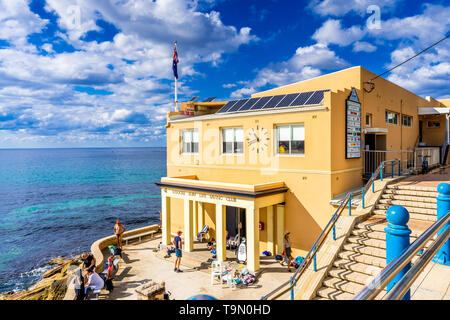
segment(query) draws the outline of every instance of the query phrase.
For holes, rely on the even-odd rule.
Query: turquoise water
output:
[[[71,256],[90,249],[92,242],[99,238],[112,234],[113,223],[118,217],[128,229],[136,228],[159,222],[160,200],[160,189],[153,184],[166,174],[166,148],[119,148],[117,149],[52,149],[0,150],[0,244],[0,292],[24,289],[40,279],[42,274],[48,267],[45,263],[54,256]]]

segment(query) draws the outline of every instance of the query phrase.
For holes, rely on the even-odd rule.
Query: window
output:
[[[385,112],[385,117],[386,123],[391,124],[398,124],[398,114],[394,112],[388,111]]]
[[[372,125],[372,114],[367,113],[366,116],[366,127],[371,127]]]
[[[407,115],[402,115],[402,125],[408,127],[412,127],[412,117]]]
[[[222,134],[223,148],[222,150],[223,154],[242,154],[243,152],[243,140],[244,142],[243,129],[241,128],[226,128],[222,129]]]
[[[276,142],[278,146],[277,151],[278,154],[285,154],[304,155],[304,139],[305,135],[304,130],[304,125],[283,125],[276,127],[277,135],[277,142]]]
[[[430,128],[440,128],[440,122],[438,121],[427,121],[427,127]]]
[[[192,130],[183,130],[182,133],[182,153],[198,153],[198,130],[196,130],[190,129]]]

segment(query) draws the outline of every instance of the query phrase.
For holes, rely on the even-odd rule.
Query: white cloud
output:
[[[345,1],[339,0],[311,0],[308,6],[309,9],[318,14],[324,16],[344,16],[350,12],[354,12],[362,16],[367,13],[367,8],[372,5],[376,5],[380,7],[380,9],[387,10],[391,10],[395,8],[402,0],[349,0]]]
[[[31,34],[40,32],[47,23],[48,21],[42,19],[37,15],[31,12],[28,5],[30,1],[24,0],[0,0],[0,38],[8,41],[17,46],[25,47],[27,43],[26,37]]]
[[[343,29],[340,20],[329,19],[313,34],[312,38],[316,40],[317,42],[327,44],[336,44],[342,46],[346,46],[359,40],[364,37],[365,33],[359,26],[353,26],[347,29]]]
[[[354,43],[353,50],[355,52],[372,52],[376,51],[377,47],[367,42],[362,41],[358,41]]]
[[[283,62],[272,64],[260,70],[254,79],[247,82],[245,87],[237,90],[231,94],[232,97],[237,98],[254,93],[259,89],[268,85],[280,86],[315,77],[321,75],[323,70],[337,70],[350,66],[347,62],[338,56],[324,44],[318,43],[313,45],[305,47],[299,47],[294,55],[288,60]]]

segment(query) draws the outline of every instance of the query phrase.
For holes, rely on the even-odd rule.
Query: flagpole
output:
[[[178,111],[178,103],[177,92],[178,82],[176,77],[174,77],[175,79],[175,111]],[[175,39],[175,51],[177,48],[177,42]]]

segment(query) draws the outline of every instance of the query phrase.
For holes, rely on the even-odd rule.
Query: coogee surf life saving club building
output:
[[[224,102],[206,101],[181,103],[181,110],[169,112],[167,116],[167,176],[156,183],[161,189],[162,204],[161,219],[163,244],[170,244],[177,230],[183,230],[184,251],[195,253],[194,242],[203,226],[208,225],[207,239],[215,239],[217,248],[217,261],[227,260],[226,232],[239,243],[245,238],[247,267],[251,272],[260,269],[260,257],[265,249],[274,255],[283,252],[283,239],[286,229],[290,232],[293,256],[306,255],[335,210],[338,196],[361,186],[372,169],[368,168],[370,152],[381,152],[383,161],[393,156],[401,158],[403,171],[412,165],[407,153],[420,147],[436,147],[441,161],[448,148],[448,119],[450,100],[436,100],[430,97],[425,99],[383,78],[376,79],[374,89],[365,83],[377,76],[373,73],[359,66],[251,95],[249,98]]]

